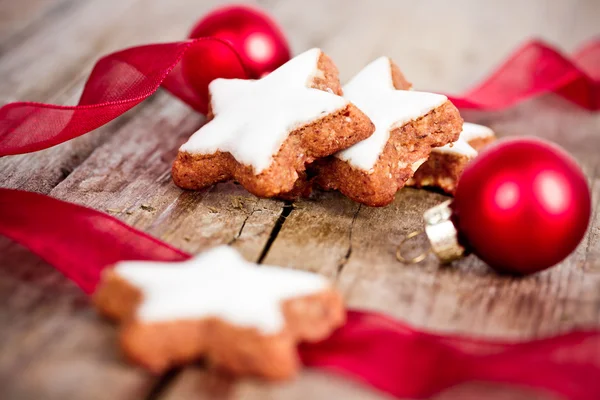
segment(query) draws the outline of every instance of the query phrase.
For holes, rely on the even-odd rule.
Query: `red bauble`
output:
[[[254,8],[237,5],[219,8],[205,16],[192,30],[190,38],[210,36],[219,38],[229,42],[238,53],[250,75],[249,78],[257,79],[272,71],[290,59],[290,50],[282,31],[268,15]]]
[[[489,265],[500,271],[519,274],[533,273],[549,267],[561,261],[573,251],[584,236],[591,215],[591,199],[585,176],[572,158],[557,146],[539,139],[528,138],[505,140],[483,152],[464,172],[459,182],[452,207],[454,223],[464,244]]]
[[[188,49],[181,63],[182,72],[185,80],[191,88],[191,95],[194,100],[195,108],[202,113],[206,113],[208,108],[209,99],[208,86],[211,81],[217,78],[237,78],[244,79],[248,78],[248,74],[245,69],[239,56],[233,48],[225,42],[213,39],[211,40],[200,40]]]

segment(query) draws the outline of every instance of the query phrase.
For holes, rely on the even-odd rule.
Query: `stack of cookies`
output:
[[[337,190],[353,200],[369,206],[383,206],[392,202],[396,192],[408,183],[417,186],[437,186],[452,194],[461,171],[479,147],[494,137],[487,131],[482,135],[463,128],[463,121],[456,107],[444,95],[414,91],[398,67],[387,57],[378,58],[363,69],[343,87],[339,82],[337,68],[330,58],[319,49],[312,49],[297,56],[261,80],[217,79],[210,83],[210,106],[207,123],[181,147],[173,166],[173,180],[183,189],[201,189],[222,181],[235,180],[256,196],[290,199],[309,194],[315,186],[327,190]]]

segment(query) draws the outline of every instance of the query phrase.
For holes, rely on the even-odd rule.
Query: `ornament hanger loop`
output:
[[[432,251],[431,246],[425,250],[420,254],[414,257],[410,258],[405,258],[402,254],[402,249],[404,244],[410,240],[425,233],[425,231],[421,230],[412,232],[404,237],[397,247],[396,252],[396,258],[401,262],[407,264],[414,264],[419,263],[426,259],[427,255]]]

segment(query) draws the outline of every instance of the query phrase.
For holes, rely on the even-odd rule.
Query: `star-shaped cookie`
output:
[[[493,131],[487,127],[480,125],[465,122],[461,133],[458,140],[445,146],[433,149],[429,159],[417,170],[412,178],[407,182],[407,186],[424,187],[436,187],[449,194],[454,194],[460,177],[463,171],[469,162],[478,155],[478,151],[495,140],[495,136]]]
[[[343,87],[344,96],[359,107],[375,124],[376,129],[372,136],[318,163],[317,183],[323,188],[337,190],[354,200],[370,206],[383,206],[393,201],[395,194],[413,174],[420,164],[425,161],[434,147],[442,146],[457,139],[462,127],[462,119],[456,107],[443,95],[409,90],[410,86],[396,65],[388,57],[381,57],[368,65]]]
[[[253,194],[263,197],[273,197],[292,191],[295,183],[304,172],[306,164],[346,148],[371,135],[374,129],[369,119],[348,100],[340,96],[341,90],[335,65],[320,49],[313,49],[300,54],[261,80],[217,79],[209,84],[210,101],[209,122],[192,135],[180,148],[172,170],[173,179],[178,186],[187,189],[200,189],[220,181],[235,179]]]
[[[345,311],[341,297],[322,276],[308,272],[271,266],[260,266],[246,261],[232,248],[223,245],[185,262],[174,263],[139,261],[120,262],[103,274],[101,283],[94,295],[94,302],[101,313],[122,322],[120,339],[123,350],[130,359],[158,374],[173,366],[192,361],[204,356],[215,365],[235,374],[253,374],[275,379],[291,377],[297,370],[299,365],[296,349],[297,342],[322,340],[345,321]]]

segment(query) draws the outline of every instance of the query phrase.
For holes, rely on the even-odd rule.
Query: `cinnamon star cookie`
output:
[[[258,265],[246,261],[232,248],[223,245],[187,261],[174,263],[141,261],[124,261],[105,271],[93,299],[99,312],[121,323],[120,340],[122,348],[128,358],[155,373],[160,373],[172,367],[205,357],[215,366],[240,375],[257,375],[273,379],[281,379],[293,376],[300,367],[296,347],[299,342],[322,340],[345,321],[345,310],[342,299],[325,278],[314,273],[271,266]]]
[[[317,176],[316,181],[323,189],[338,190],[353,200],[371,206],[383,206],[392,202],[396,193],[428,157],[432,148],[444,145],[457,139],[462,127],[462,119],[456,107],[443,95],[409,90],[410,86],[396,65],[388,57],[381,57],[368,65],[343,87],[344,96],[359,107],[373,122],[376,128],[373,135],[348,148],[316,164]]]
[[[419,168],[411,179],[407,183],[408,186],[423,187],[436,187],[449,194],[453,195],[455,191],[460,177],[469,162],[476,157],[481,149],[491,143],[496,139],[493,131],[485,126],[469,123],[464,123],[462,131],[457,141],[439,148],[434,148],[428,160]]]

